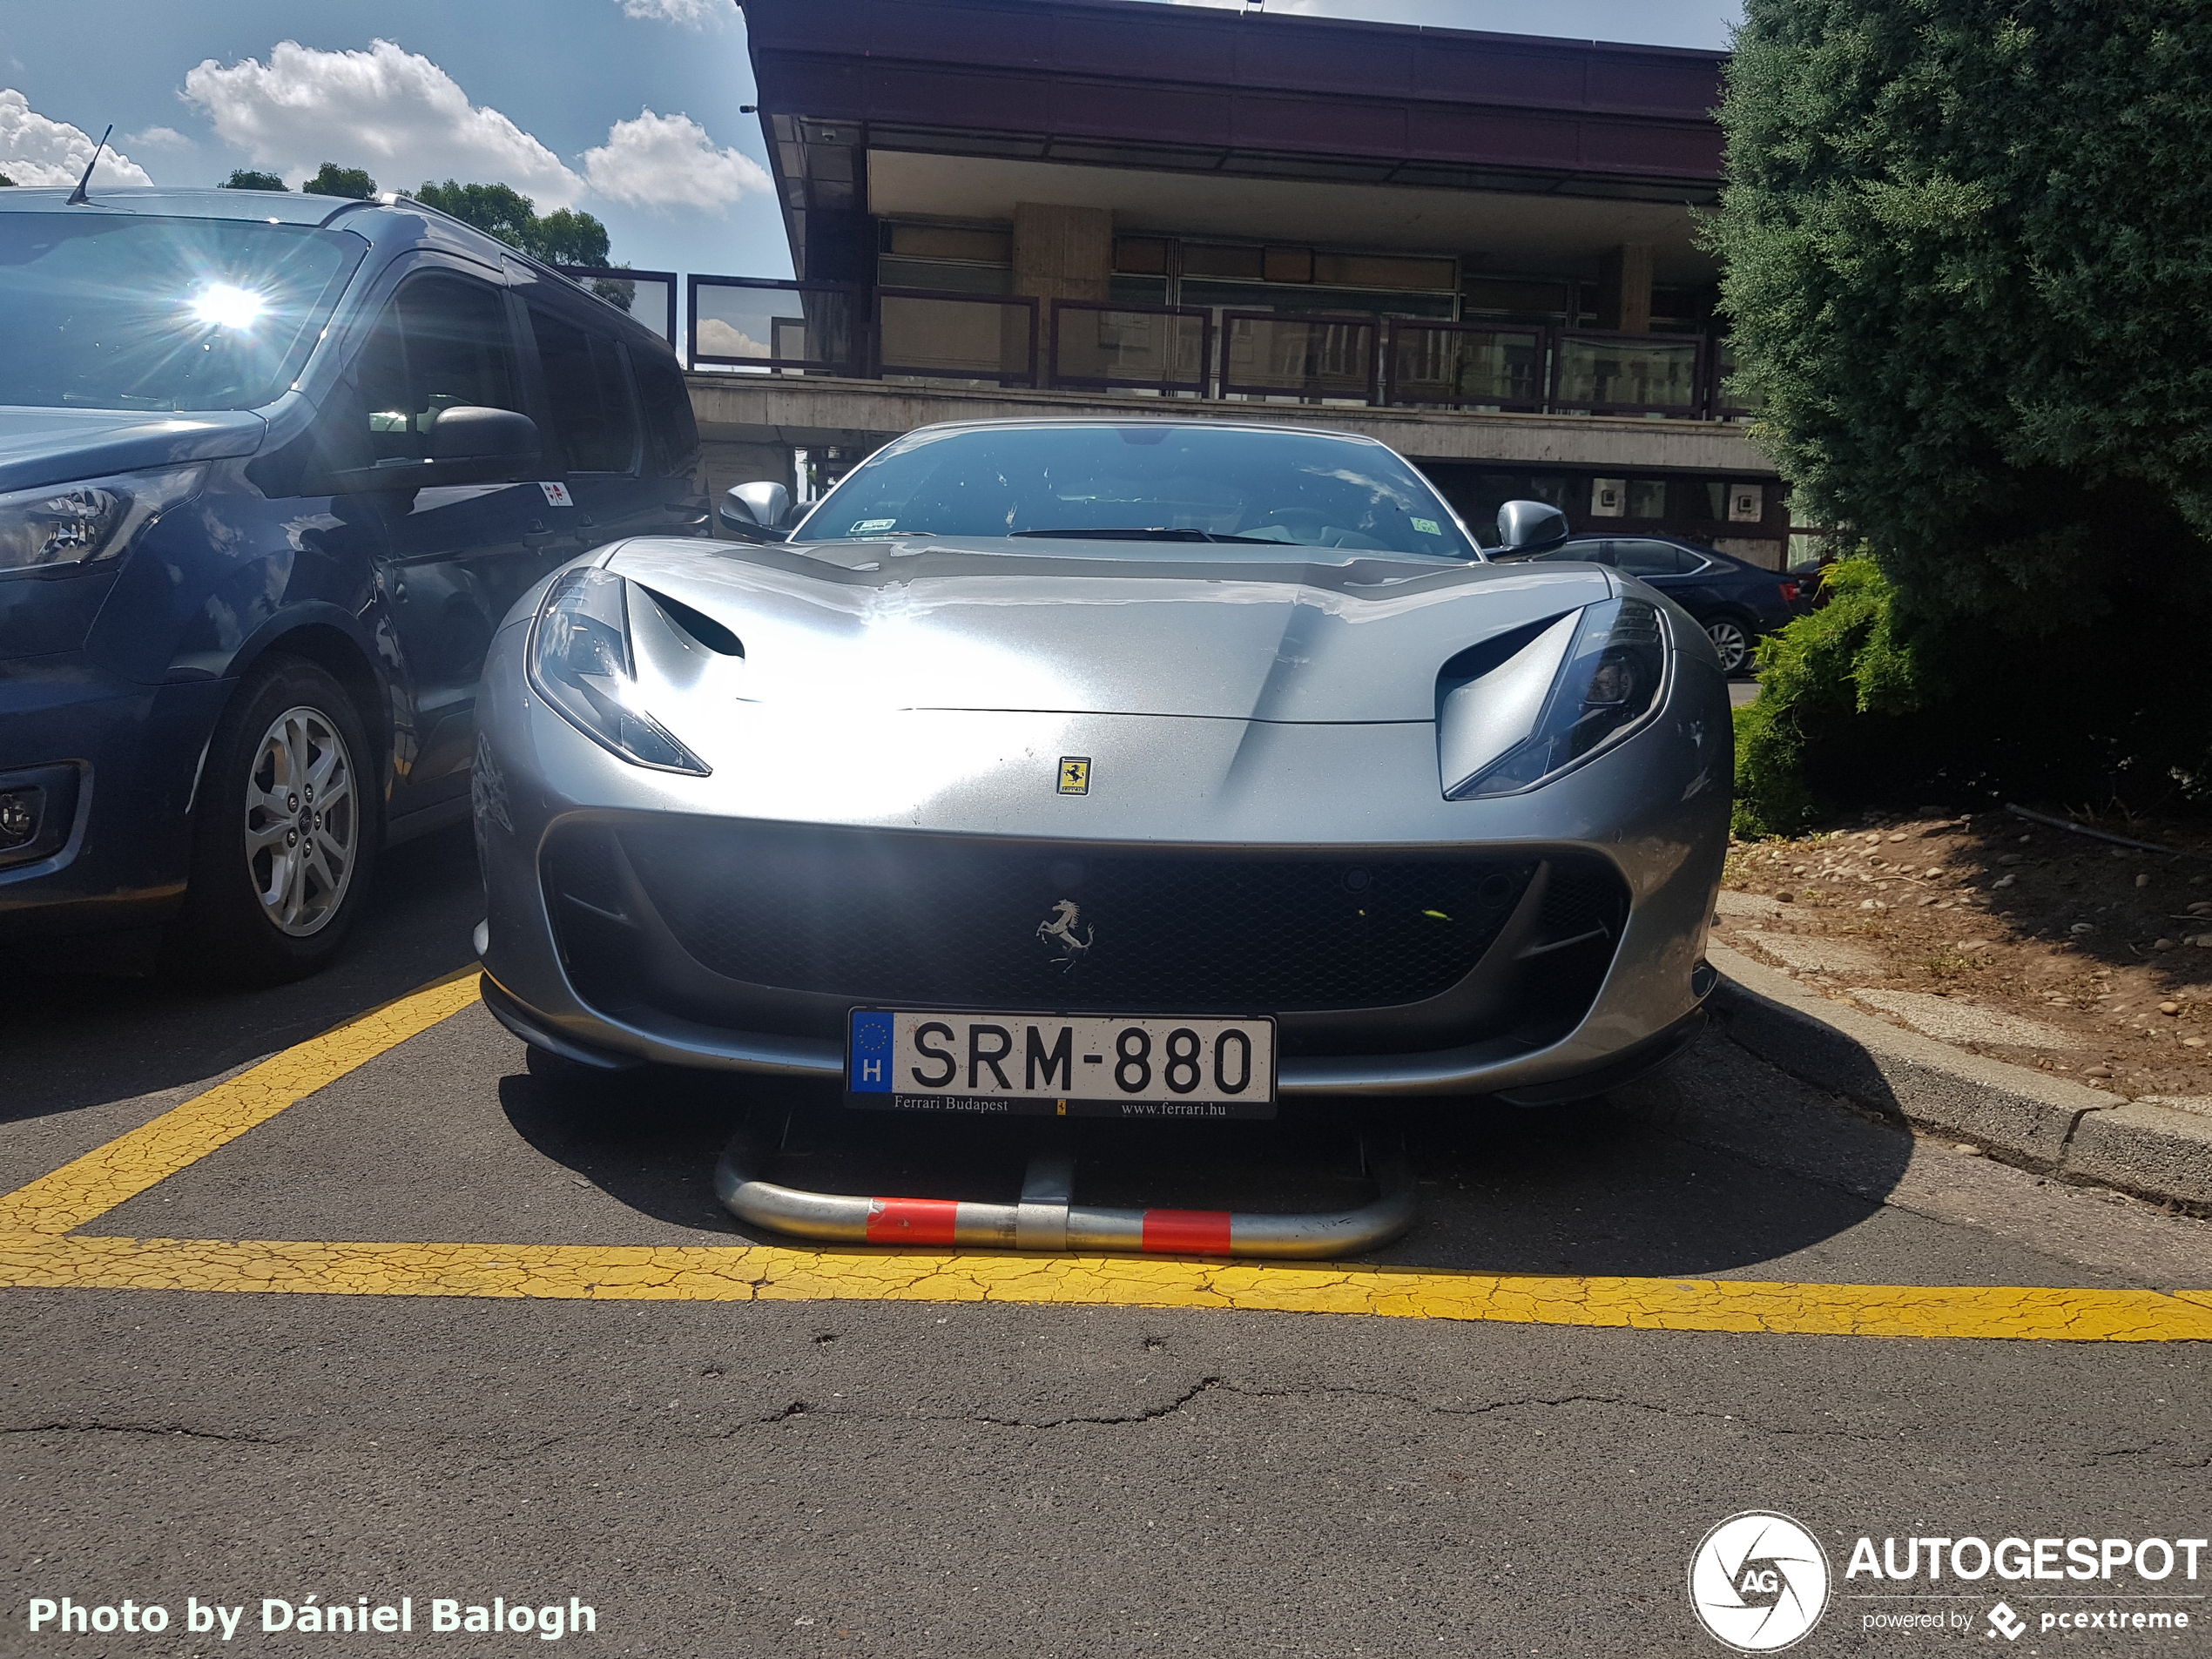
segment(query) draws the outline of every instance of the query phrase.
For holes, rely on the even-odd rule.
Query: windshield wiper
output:
[[[1147,528],[1109,528],[1038,529],[1008,532],[1012,538],[1089,539],[1285,545],[1268,538],[1212,533],[1190,527],[1154,527]]]

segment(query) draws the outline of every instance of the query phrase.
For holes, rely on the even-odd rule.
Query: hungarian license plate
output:
[[[1077,1016],[930,1010],[853,1009],[850,1015],[846,1089],[853,1107],[889,1110],[1136,1117],[1264,1118],[1274,1116],[1276,1032],[1271,1018],[1197,1019],[1162,1016]]]

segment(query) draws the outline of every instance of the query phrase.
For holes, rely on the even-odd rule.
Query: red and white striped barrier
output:
[[[1351,1211],[1291,1213],[1088,1207],[1072,1203],[1072,1159],[1050,1152],[1032,1158],[1016,1204],[836,1195],[779,1185],[758,1177],[759,1155],[750,1138],[742,1133],[727,1146],[716,1171],[716,1196],[734,1217],[747,1224],[822,1242],[914,1247],[1009,1248],[1035,1251],[1328,1259],[1372,1249],[1404,1233],[1415,1219],[1414,1185],[1403,1154],[1367,1155],[1366,1165],[1379,1190],[1375,1201]]]

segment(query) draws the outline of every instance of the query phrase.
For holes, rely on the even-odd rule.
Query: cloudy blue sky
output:
[[[103,125],[114,123],[116,158],[98,176],[112,183],[218,184],[239,165],[278,172],[295,185],[326,158],[367,168],[384,187],[413,188],[427,179],[508,182],[547,209],[578,206],[609,225],[615,258],[639,267],[774,276],[790,274],[780,224],[769,195],[758,120],[738,111],[753,98],[742,13],[728,0],[73,0],[72,4],[0,7],[0,170],[21,185],[76,181]],[[1741,4],[1735,0],[1270,0],[1269,10],[1693,47],[1724,47]]]

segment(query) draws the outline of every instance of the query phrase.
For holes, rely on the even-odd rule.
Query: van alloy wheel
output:
[[[360,808],[354,764],[344,739],[328,717],[313,706],[299,705],[280,713],[263,734],[247,779],[244,812],[244,850],[250,878],[269,923],[288,936],[307,937],[321,930],[339,911],[353,879],[360,846]]]

